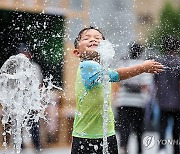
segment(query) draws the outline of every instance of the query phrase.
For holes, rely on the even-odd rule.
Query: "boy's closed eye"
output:
[[[88,37],[84,37],[86,38],[82,38],[82,42],[84,40],[88,40],[90,38]]]
[[[100,37],[97,37],[94,39],[99,40],[104,40]]]

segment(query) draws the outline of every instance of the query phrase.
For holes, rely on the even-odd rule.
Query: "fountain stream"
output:
[[[103,118],[103,131],[104,129],[103,136],[103,154],[108,154],[108,145],[107,141],[108,125],[108,108],[109,104],[108,103],[110,91],[109,90],[110,84],[109,86],[109,81],[108,70],[111,62],[115,54],[114,47],[109,41],[105,40],[102,40],[97,49],[97,51],[100,55],[100,63],[101,63],[104,75],[103,74],[103,79],[104,97],[104,103],[103,107],[104,111]]]
[[[7,150],[6,137],[7,133],[11,134],[13,138],[14,146],[13,151],[19,154],[21,152],[22,136],[22,129],[25,128],[28,132],[31,128],[31,125],[28,124],[29,121],[32,120],[36,122],[41,118],[46,119],[44,113],[46,108],[50,102],[50,98],[48,97],[53,86],[51,82],[52,76],[48,79],[45,79],[44,82],[46,82],[46,86],[44,85],[40,88],[40,82],[37,76],[36,69],[29,60],[22,54],[18,54],[18,55],[10,57],[3,65],[0,70],[0,102],[2,106],[2,110],[3,114],[2,123],[4,128],[4,132],[3,134],[4,138],[4,142],[3,144]],[[10,125],[10,129],[8,131],[6,127],[8,125]]]

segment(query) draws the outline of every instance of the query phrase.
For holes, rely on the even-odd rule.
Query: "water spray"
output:
[[[45,111],[47,107],[50,103],[50,93],[53,87],[56,88],[51,81],[53,77],[48,78],[43,80],[46,85],[40,86],[40,82],[38,78],[36,69],[25,55],[21,54],[17,54],[19,55],[12,56],[4,63],[0,70],[0,102],[2,106],[3,117],[2,120],[2,124],[4,128],[4,134],[3,132],[4,140],[3,145],[7,150],[6,136],[8,132],[11,136],[12,134],[14,144],[13,151],[18,154],[21,152],[22,136],[22,129],[25,128],[28,133],[31,128],[28,124],[29,120],[33,120],[34,122],[38,122],[40,118],[46,119],[45,115]],[[6,132],[6,125],[10,125],[10,129]],[[31,114],[32,112],[33,110],[33,114]]]
[[[104,103],[103,107],[104,111],[103,118],[103,154],[108,154],[108,144],[107,140],[108,126],[108,108],[109,104],[108,103],[110,91],[109,89],[110,87],[108,71],[110,65],[113,58],[115,54],[114,47],[109,41],[103,39],[97,48],[97,51],[100,55],[100,62],[102,66],[103,72],[103,79],[104,97]]]

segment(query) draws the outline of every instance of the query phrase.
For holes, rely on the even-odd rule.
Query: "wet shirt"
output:
[[[168,68],[164,71],[160,73],[155,75],[155,82],[157,86],[157,100],[159,104],[161,109],[170,110],[175,110],[180,109],[180,58],[176,56],[170,55],[166,55],[168,56],[164,56],[156,60],[159,62],[163,64],[163,65]]]
[[[76,82],[75,88],[76,100],[76,110],[74,123],[72,136],[83,138],[89,138],[93,139],[99,138],[103,138],[103,117],[104,109],[103,111],[104,97],[104,92],[103,88],[102,79],[103,72],[101,66],[97,63],[93,61],[85,61],[80,63],[80,67],[78,68]],[[110,136],[115,134],[114,125],[114,117],[111,106],[110,98],[109,96],[108,107],[108,131],[107,136]],[[110,79],[109,81],[113,82],[117,82],[120,80],[119,77],[118,73],[115,71],[109,71],[109,75]]]

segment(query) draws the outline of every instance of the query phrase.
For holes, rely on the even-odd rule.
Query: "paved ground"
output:
[[[50,149],[43,149],[40,153],[36,153],[32,150],[34,149],[27,149],[22,152],[22,154],[70,154],[70,147],[68,148],[58,148],[54,149],[56,148]],[[135,136],[131,136],[129,143],[129,154],[137,154],[137,145]],[[157,141],[153,146],[153,147],[147,150],[146,150],[144,146],[143,150],[143,154],[158,154],[157,149],[158,151],[158,146]],[[143,138],[147,136],[147,135],[150,136],[154,136],[156,140],[160,137],[156,134],[158,133],[146,133]],[[169,144],[166,149],[167,151],[167,153],[165,154],[172,154],[172,148]],[[9,150],[4,153],[4,151],[2,150],[0,150],[0,154],[13,154],[11,150]]]
[[[45,149],[38,153],[36,152],[32,149],[27,149],[22,151],[21,154],[70,154],[70,148],[56,148],[58,149],[52,148],[54,149]],[[15,154],[10,150],[6,151],[6,152],[2,150],[1,149],[0,154]]]

